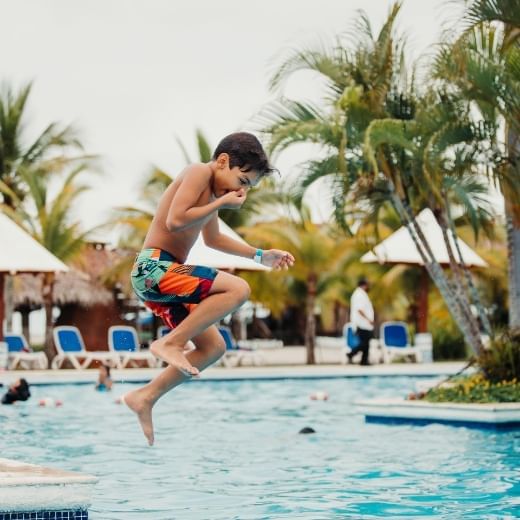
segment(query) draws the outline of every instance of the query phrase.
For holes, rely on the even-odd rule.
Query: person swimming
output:
[[[20,378],[12,384],[9,388],[7,392],[2,398],[1,403],[4,404],[13,404],[17,401],[27,401],[31,395],[29,389],[29,385],[24,378]]]
[[[112,390],[113,382],[110,375],[110,367],[102,363],[99,368],[99,374],[98,381],[96,384],[95,389],[99,391],[108,391]]]

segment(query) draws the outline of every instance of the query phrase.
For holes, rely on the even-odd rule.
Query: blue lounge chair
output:
[[[157,332],[157,339],[158,339],[164,336],[169,333],[172,329],[169,327],[165,325],[161,325],[163,326],[158,327]]]
[[[223,365],[227,367],[234,366],[240,366],[243,360],[247,358],[251,360],[251,364],[255,365],[260,364],[263,360],[263,358],[257,350],[253,348],[247,348],[239,345],[233,336],[229,327],[219,326],[218,329],[224,339],[226,346],[226,352],[222,360]],[[236,360],[233,366],[231,360]]]
[[[74,326],[58,326],[53,329],[53,336],[55,345],[58,353],[54,358],[51,365],[54,370],[60,368],[65,360],[69,360],[72,365],[77,369],[85,369],[94,361],[105,363],[113,367],[120,368],[121,365],[119,355],[113,352],[103,351],[86,351],[84,341],[78,328]]]
[[[384,361],[389,364],[394,358],[398,357],[413,358],[417,363],[420,359],[420,354],[418,350],[410,344],[409,339],[407,325],[401,321],[390,321],[382,323],[380,330],[380,342],[383,352]]]
[[[46,369],[48,366],[48,359],[44,352],[33,352],[24,335],[10,332],[10,333],[5,334],[4,339],[7,344],[8,350],[8,369],[14,370],[18,366],[21,368],[31,368]]]
[[[108,333],[108,342],[110,351],[121,357],[121,367],[124,368],[129,364],[136,366],[135,361],[145,361],[150,368],[158,366],[158,360],[150,351],[140,351],[140,345],[136,329],[130,326],[110,326]]]

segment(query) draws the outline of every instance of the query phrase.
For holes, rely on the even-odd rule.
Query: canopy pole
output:
[[[4,337],[3,332],[3,325],[5,314],[4,288],[5,286],[5,273],[1,272],[0,273],[0,341],[3,341]]]
[[[428,304],[429,282],[429,275],[426,269],[423,266],[421,269],[420,282],[417,295],[418,321],[417,326],[418,329],[417,332],[420,333],[428,332]]]

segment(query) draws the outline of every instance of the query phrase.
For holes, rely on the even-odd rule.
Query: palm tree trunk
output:
[[[477,355],[483,350],[483,347],[478,324],[470,308],[470,301],[465,290],[462,279],[462,270],[455,257],[448,231],[448,225],[445,216],[441,209],[436,216],[437,221],[441,229],[445,244],[448,254],[452,276],[455,298],[462,312],[468,326],[471,336],[471,346]],[[454,235],[452,240],[456,241],[456,235]]]
[[[468,268],[464,260],[457,236],[453,220],[451,216],[449,205],[447,200],[445,201],[447,212],[447,218],[457,252],[459,261],[457,262],[464,274],[471,296],[476,307],[484,330],[489,337],[493,337],[493,331],[490,322],[486,313],[478,292]]]
[[[44,350],[50,364],[56,353],[53,340],[53,319],[52,315],[53,303],[53,287],[55,278],[54,273],[45,273],[43,287],[42,289],[46,320],[45,343]]]
[[[414,243],[424,263],[426,269],[439,290],[447,306],[457,325],[462,332],[466,341],[477,354],[478,348],[478,344],[473,343],[473,335],[471,330],[468,326],[461,309],[456,299],[453,289],[450,285],[440,265],[436,260],[430,247],[428,242],[416,220],[411,209],[405,201],[402,201],[396,193],[391,183],[391,199],[396,210],[407,228]]]
[[[315,348],[316,326],[315,316],[314,312],[317,288],[317,274],[311,273],[308,278],[307,283],[306,315],[305,343],[307,355],[307,365],[315,365]]]
[[[507,234],[508,262],[509,309],[509,326],[511,329],[520,328],[520,203],[517,193],[513,193],[511,188],[503,189],[505,201],[505,207]],[[520,156],[520,138],[513,128],[508,128],[508,155],[514,159],[512,168],[520,170],[518,157]]]

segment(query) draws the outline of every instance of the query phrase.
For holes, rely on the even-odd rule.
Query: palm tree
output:
[[[486,189],[475,179],[479,166],[486,158],[481,146],[496,129],[487,127],[485,131],[471,122],[468,105],[457,98],[430,92],[416,102],[417,110],[412,121],[404,121],[388,118],[373,121],[366,133],[366,152],[371,161],[374,178],[381,177],[386,185],[387,195],[407,226],[430,275],[435,282],[466,339],[475,352],[479,353],[482,349],[478,323],[470,308],[471,298],[468,289],[480,310],[480,319],[491,334],[489,323],[480,303],[478,295],[458,249],[453,247],[450,237],[454,232],[452,212],[453,201],[456,197],[459,207],[465,205],[477,232],[480,221],[476,216],[489,219],[490,210],[482,196]],[[433,255],[427,239],[415,221],[414,214],[423,207],[431,208],[442,230],[450,260],[451,278],[447,277]]]
[[[30,82],[16,93],[8,83],[2,86],[0,92],[0,195],[1,209],[17,221],[46,247],[63,259],[70,258],[79,251],[84,235],[79,229],[77,224],[67,225],[65,221],[70,209],[67,205],[84,189],[72,188],[74,177],[94,159],[82,153],[82,145],[74,128],[54,122],[41,131],[37,138],[28,144],[25,132],[27,115],[27,103],[32,87]],[[48,205],[46,196],[49,179],[55,174],[71,168],[78,173],[71,173],[64,186],[65,191],[55,199],[55,206]],[[48,357],[52,356],[53,347],[51,331],[52,327],[52,275],[47,275],[44,295],[47,319],[46,350]],[[36,213],[29,214],[28,206],[32,203]],[[80,151],[79,155],[72,155],[73,151]]]
[[[321,226],[311,222],[308,208],[302,208],[298,219],[285,219],[272,222],[259,223],[253,227],[242,229],[247,239],[264,247],[273,247],[291,251],[295,258],[295,264],[289,273],[267,273],[250,274],[247,280],[252,281],[253,296],[277,314],[288,305],[299,305],[304,299],[305,329],[304,335],[307,352],[307,364],[315,364],[314,352],[316,332],[316,315],[319,304],[327,300],[331,290],[345,282],[345,268],[361,255],[355,247],[353,239],[343,239],[339,242],[331,234],[327,226]]]
[[[413,87],[413,81],[408,81],[405,72],[403,52],[404,40],[396,34],[395,25],[401,4],[396,2],[391,9],[387,19],[379,32],[375,36],[366,14],[361,11],[358,19],[351,30],[339,36],[332,48],[309,48],[293,51],[282,61],[271,79],[272,90],[278,90],[290,76],[301,70],[312,71],[325,80],[324,109],[310,102],[295,101],[282,98],[266,107],[257,119],[269,138],[271,152],[279,152],[298,142],[314,143],[322,147],[325,157],[306,162],[298,184],[301,194],[318,179],[326,179],[330,181],[336,221],[345,229],[349,228],[345,203],[351,189],[367,166],[363,151],[364,134],[373,118],[387,117],[395,104],[399,105],[402,115],[408,107],[408,93]]]
[[[56,187],[51,190],[49,185],[55,181],[55,176],[48,172],[32,168],[19,168],[17,173],[18,177],[19,187],[23,188],[23,197],[4,182],[0,180],[0,192],[10,204],[0,202],[0,209],[14,220],[46,248],[66,263],[80,256],[89,234],[103,226],[97,226],[86,231],[82,230],[81,222],[72,220],[72,211],[79,196],[89,188],[85,184],[77,184],[77,177],[88,168],[88,164],[82,164],[75,167],[69,172],[61,185],[57,187],[55,198],[51,198],[50,194]],[[52,298],[54,279],[53,273],[46,273],[42,290],[46,315],[46,329],[45,352],[50,361],[55,354],[52,338],[52,329],[53,325],[52,312],[53,302]]]
[[[310,161],[301,184],[302,191],[318,178],[331,177],[336,218],[346,229],[348,216],[357,217],[378,199],[377,206],[382,207],[390,201],[411,233],[430,273],[473,349],[477,352],[482,348],[478,325],[472,313],[464,284],[468,284],[478,306],[478,294],[467,271],[459,267],[460,251],[452,250],[449,235],[454,229],[451,205],[456,195],[465,197],[465,202],[459,199],[459,206],[468,206],[470,175],[475,175],[475,165],[484,158],[489,165],[499,154],[495,145],[485,152],[496,131],[495,125],[477,127],[470,118],[468,105],[448,91],[439,95],[432,90],[421,96],[416,91],[413,78],[409,81],[402,57],[402,39],[395,37],[393,26],[400,6],[396,3],[378,36],[374,38],[366,17],[361,17],[359,25],[366,30],[355,33],[366,35],[351,51],[342,48],[341,38],[333,52],[307,50],[298,52],[282,65],[272,81],[276,85],[288,75],[303,68],[314,70],[327,77],[326,109],[282,99],[277,106],[271,105],[264,116],[273,149],[282,149],[298,141],[321,143],[329,152],[325,159]],[[428,243],[413,216],[424,207],[432,207],[443,232],[451,259],[452,279],[448,280],[433,256]],[[481,207],[466,213],[473,216],[473,224],[477,225],[476,214],[486,215]],[[486,315],[481,312],[483,322],[489,331]],[[471,188],[479,191],[478,182]]]
[[[509,274],[509,324],[511,328],[520,326],[520,199],[518,181],[520,171],[518,158],[520,154],[520,0],[475,0],[468,5],[463,19],[467,26],[465,32],[451,45],[446,45],[439,55],[436,65],[436,76],[455,88],[479,110],[483,119],[494,123],[502,117],[506,124],[506,138],[504,144],[507,160],[496,167],[509,170],[509,175],[500,179],[501,190],[504,195],[507,233]]]
[[[23,199],[26,188],[20,175],[20,170],[37,169],[43,172],[59,171],[66,165],[76,160],[82,160],[82,157],[70,157],[70,151],[76,149],[81,151],[82,147],[75,130],[71,126],[65,127],[55,122],[49,124],[38,136],[34,141],[28,144],[25,133],[27,114],[27,104],[33,84],[24,85],[16,94],[10,85],[4,83],[0,90],[0,179],[18,199]],[[5,205],[13,207],[12,196],[4,192],[3,201]]]

